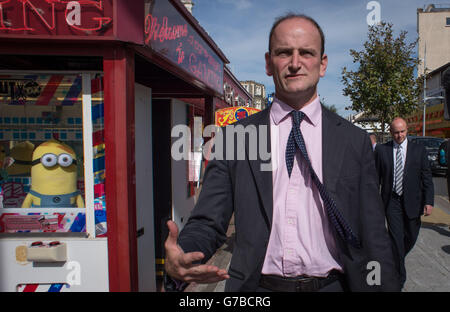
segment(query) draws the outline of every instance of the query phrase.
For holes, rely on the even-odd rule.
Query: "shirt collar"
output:
[[[318,95],[312,102],[305,106],[301,110],[306,116],[306,120],[310,123],[315,127],[319,124],[321,116],[322,109]],[[271,113],[272,119],[276,126],[291,113],[290,112],[294,110],[293,108],[275,97],[273,102],[271,106]]]
[[[403,148],[401,149],[406,149],[407,147],[407,143],[408,139],[407,138],[400,144],[399,145],[396,141],[392,141],[394,142],[394,148],[398,148],[400,146]]]

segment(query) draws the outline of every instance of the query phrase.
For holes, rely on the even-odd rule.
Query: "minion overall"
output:
[[[84,201],[80,193],[77,189],[77,166],[76,155],[71,147],[61,142],[54,140],[49,140],[39,145],[33,152],[31,174],[31,190],[27,195],[22,205],[22,208],[36,207],[51,208],[61,208],[76,207],[80,208],[84,207]]]

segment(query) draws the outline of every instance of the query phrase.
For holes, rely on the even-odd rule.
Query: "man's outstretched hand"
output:
[[[165,260],[165,269],[168,275],[175,279],[189,283],[193,282],[200,283],[215,283],[229,278],[228,272],[213,265],[199,264],[194,264],[192,263],[204,259],[204,254],[200,252],[195,252],[185,253],[177,243],[178,235],[178,226],[172,221],[168,221],[167,224],[169,231],[169,235],[165,242],[166,257]]]

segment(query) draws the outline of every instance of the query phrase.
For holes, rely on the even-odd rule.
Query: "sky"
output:
[[[325,52],[328,56],[328,66],[326,76],[319,81],[318,92],[326,105],[334,105],[341,116],[346,117],[353,112],[344,108],[352,104],[350,99],[342,94],[343,85],[341,79],[343,66],[353,70],[358,69],[349,53],[350,49],[361,51],[364,43],[367,39],[368,27],[367,16],[373,16],[375,10],[373,6],[366,8],[370,2],[378,2],[380,10],[380,20],[392,23],[397,36],[402,31],[407,31],[407,43],[417,40],[417,8],[423,8],[429,4],[442,2],[419,0],[380,0],[376,1],[364,0],[194,0],[193,16],[198,20],[200,24],[209,34],[226,56],[230,62],[229,66],[238,80],[253,80],[264,84],[268,93],[274,92],[273,78],[266,75],[264,56],[268,46],[268,34],[275,18],[291,11],[308,15],[314,18],[323,29],[325,36]]]

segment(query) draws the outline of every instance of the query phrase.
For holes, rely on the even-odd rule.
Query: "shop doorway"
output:
[[[152,139],[152,120],[151,97],[151,89],[142,85],[135,83],[135,150],[136,172],[136,217],[138,265],[138,287],[139,291],[156,291],[155,267],[155,247],[153,213],[154,215],[153,196],[153,162]]]

